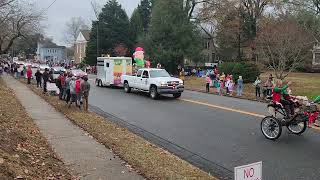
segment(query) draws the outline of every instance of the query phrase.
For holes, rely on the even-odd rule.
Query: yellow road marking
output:
[[[181,99],[179,100],[187,102],[201,105],[206,106],[213,108],[220,109],[228,111],[235,112],[243,114],[252,116],[262,118],[266,117],[265,115],[261,115],[256,113],[249,112],[237,109],[230,108],[217,105],[207,103],[203,102],[197,101],[186,99]],[[320,131],[320,127],[315,126],[311,126],[311,128],[315,130]]]
[[[265,115],[258,114],[256,113],[249,112],[237,109],[230,108],[217,105],[206,103],[198,101],[191,100],[187,99],[180,99],[183,101],[187,102],[201,105],[206,106],[213,108],[221,109],[224,110],[228,111],[235,112],[243,114],[257,117],[262,118],[266,117],[265,116]]]

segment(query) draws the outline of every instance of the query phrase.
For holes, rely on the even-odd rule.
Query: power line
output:
[[[50,9],[52,5],[54,5],[57,0],[54,0],[48,7],[41,12],[42,15],[45,11],[46,11]]]

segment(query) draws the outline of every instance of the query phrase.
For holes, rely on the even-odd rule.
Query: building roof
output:
[[[80,31],[84,37],[86,41],[89,41],[90,39],[90,35],[91,31],[89,30],[82,30]]]
[[[53,40],[47,39],[43,39],[39,41],[41,48],[67,48],[64,46],[59,46],[53,42],[51,41]]]
[[[42,46],[42,48],[53,48],[62,49],[66,49],[66,47],[64,46]]]

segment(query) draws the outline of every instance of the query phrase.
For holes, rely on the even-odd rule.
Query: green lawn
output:
[[[316,97],[320,95],[320,73],[291,73],[285,81],[292,81],[293,83],[291,88],[292,90],[294,95],[305,96],[306,96],[311,99],[313,99]],[[190,77],[186,77],[185,83],[186,87],[192,89],[205,90],[205,78]],[[255,97],[254,92],[255,94],[255,89],[253,85],[251,84],[245,84],[244,92],[244,96],[251,99]],[[261,77],[262,81],[266,81],[267,78],[270,73],[271,72],[268,72],[261,74]],[[213,90],[210,91],[213,92]]]

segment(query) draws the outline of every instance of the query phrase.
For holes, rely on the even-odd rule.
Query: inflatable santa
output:
[[[140,47],[137,47],[135,50],[134,55],[133,53],[134,61],[135,61],[138,68],[144,68],[145,66],[144,53],[144,49]]]

